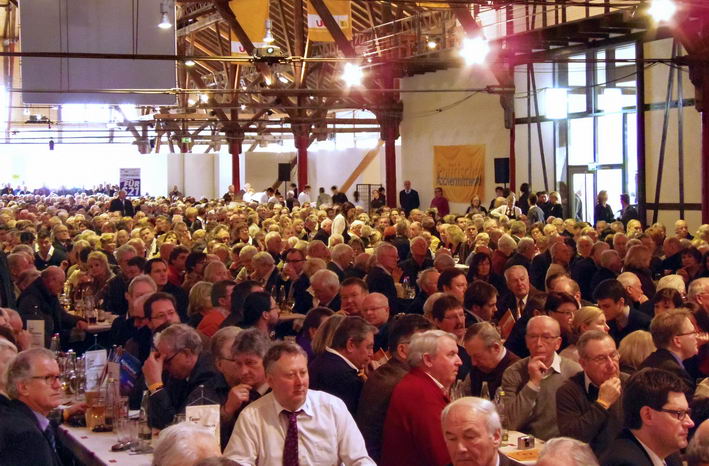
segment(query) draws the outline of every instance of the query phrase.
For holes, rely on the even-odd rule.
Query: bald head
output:
[[[54,266],[48,266],[45,270],[41,272],[41,276],[44,283],[47,288],[51,294],[56,295],[60,294],[63,289],[65,279],[65,275],[64,271],[60,267]]]
[[[364,299],[362,305],[362,317],[370,324],[374,326],[379,327],[388,322],[390,314],[388,297],[378,292],[374,292],[367,295]]]

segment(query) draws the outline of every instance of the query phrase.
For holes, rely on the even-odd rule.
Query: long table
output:
[[[152,454],[133,455],[129,451],[115,452],[111,451],[111,446],[117,442],[116,434],[112,432],[102,433],[91,432],[87,428],[73,427],[63,424],[58,428],[58,437],[60,441],[77,459],[80,463],[86,466],[110,466],[114,465],[139,466],[150,466],[152,462]]]
[[[520,437],[528,435],[520,432],[510,430],[508,433],[508,440],[501,442],[499,450],[502,453],[506,456],[526,465],[532,465],[536,464],[536,460],[545,442],[539,438],[535,439],[535,445],[534,449],[526,450],[518,450],[517,446],[517,442]],[[534,457],[529,459],[517,459],[513,457],[517,454],[527,455]]]

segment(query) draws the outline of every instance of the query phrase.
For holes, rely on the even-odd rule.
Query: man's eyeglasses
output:
[[[676,336],[681,337],[681,336],[696,335],[700,333],[695,330],[693,330],[693,331],[681,333],[676,335]]]
[[[553,310],[550,312],[552,312],[565,315],[566,317],[570,317],[574,315],[574,312],[569,311],[565,311]]]
[[[171,356],[167,358],[163,361],[163,364],[166,368],[170,363],[179,353],[178,351]]]
[[[601,355],[588,359],[592,362],[595,363],[600,364],[604,362],[609,359],[614,362],[618,360],[619,360],[619,352],[617,351],[613,351],[612,353],[605,355]]]
[[[545,334],[541,335],[528,334],[524,336],[527,339],[533,341],[537,340],[541,338],[544,342],[551,342],[561,337],[559,336],[549,335]]]
[[[35,379],[42,380],[49,385],[51,385],[60,381],[62,376],[58,375],[47,375],[45,376],[33,376],[30,378]]]
[[[683,421],[689,416],[691,420],[691,410],[675,410],[662,408],[662,409],[657,410],[663,412],[670,414],[674,417],[679,421]]]

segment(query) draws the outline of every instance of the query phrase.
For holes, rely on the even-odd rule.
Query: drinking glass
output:
[[[87,393],[87,407],[85,416],[86,420],[87,428],[91,431],[97,426],[105,424],[105,418],[106,410],[105,397],[98,393],[92,392],[92,397]]]

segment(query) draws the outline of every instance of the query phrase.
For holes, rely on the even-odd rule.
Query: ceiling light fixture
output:
[[[266,19],[265,31],[265,35],[263,39],[263,43],[269,44],[273,43],[275,40],[272,34],[272,22],[270,19]]]
[[[167,30],[172,28],[172,24],[169,17],[168,12],[170,6],[167,0],[163,0],[160,5],[160,9],[161,19],[160,23],[158,25],[159,28]]]
[[[673,0],[653,0],[648,10],[648,12],[653,19],[659,22],[663,22],[670,21],[673,17],[677,10],[677,7]]]
[[[490,46],[487,40],[482,37],[476,37],[472,38],[464,38],[460,54],[468,65],[479,64],[483,64],[490,51]]]
[[[190,67],[192,67],[196,64],[194,60],[189,59],[184,62],[185,66]]]
[[[345,83],[348,87],[355,86],[361,86],[363,79],[363,70],[359,65],[351,63],[345,63],[343,71],[341,78]]]

